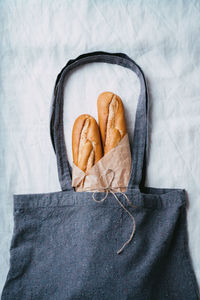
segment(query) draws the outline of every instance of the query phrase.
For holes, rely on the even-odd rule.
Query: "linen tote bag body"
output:
[[[2,295],[2,300],[44,300],[105,299],[123,300],[127,299],[140,300],[195,300],[199,299],[198,289],[189,254],[186,217],[186,198],[185,191],[181,189],[163,189],[144,187],[145,163],[147,159],[148,139],[148,109],[146,85],[143,73],[137,64],[127,56],[121,53],[113,54],[102,52],[95,52],[82,55],[74,60],[70,60],[58,76],[54,91],[54,99],[51,123],[51,136],[57,158],[59,179],[63,191],[46,194],[14,195],[14,230],[10,250],[10,268]],[[76,192],[72,187],[71,170],[67,157],[64,137],[63,118],[63,92],[65,81],[71,70],[88,63],[103,62],[120,65],[135,72],[139,79],[141,86],[136,115],[132,152],[132,162],[130,180],[125,193],[109,193],[104,201],[100,201],[106,193],[100,192],[95,194],[96,201],[93,201],[92,192]],[[120,254],[116,253],[129,238],[132,228],[131,214],[136,222],[136,229],[133,237]],[[123,206],[119,205],[116,197]]]

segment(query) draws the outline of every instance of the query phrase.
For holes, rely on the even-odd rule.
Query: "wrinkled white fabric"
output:
[[[57,174],[56,158],[51,144],[49,130],[50,111],[54,84],[57,75],[68,60],[84,53],[100,50],[111,52],[124,52],[139,64],[143,70],[147,80],[150,99],[150,152],[146,185],[154,187],[185,188],[188,193],[189,204],[188,213],[189,246],[196,275],[200,284],[200,228],[199,224],[200,208],[200,86],[199,82],[200,74],[200,45],[199,41],[200,23],[200,2],[193,0],[164,1],[84,0],[69,1],[63,0],[54,1],[44,0],[5,0],[0,2],[1,58],[0,87],[0,158],[1,162],[0,187],[0,290],[2,289],[9,267],[9,250],[13,228],[13,194],[53,192],[60,190]],[[80,113],[88,113],[97,118],[96,101],[99,93],[107,90],[117,93],[124,102],[129,134],[130,139],[132,135],[137,98],[139,93],[139,84],[135,75],[130,71],[123,68],[102,63],[95,63],[83,67],[73,72],[66,84],[65,95],[66,102],[64,115],[65,121],[65,136],[70,163],[72,163],[71,146],[71,131],[74,120]]]

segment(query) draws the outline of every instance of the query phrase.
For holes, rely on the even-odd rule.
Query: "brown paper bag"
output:
[[[73,164],[72,177],[72,186],[76,188],[76,192],[88,191],[89,192],[99,191],[101,192],[109,188],[116,192],[125,192],[129,181],[131,168],[131,155],[128,134],[126,134],[115,148],[114,148],[105,155],[86,173]]]

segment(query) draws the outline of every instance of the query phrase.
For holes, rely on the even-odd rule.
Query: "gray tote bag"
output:
[[[166,299],[175,300],[195,300],[199,299],[197,283],[191,263],[188,246],[186,214],[186,195],[184,189],[165,189],[145,187],[145,168],[148,151],[148,102],[145,79],[143,73],[137,64],[125,54],[117,53],[94,52],[82,55],[75,59],[69,61],[57,77],[54,92],[54,99],[51,122],[51,136],[57,159],[59,179],[62,191],[45,194],[14,195],[14,230],[10,250],[10,268],[2,295],[2,300],[73,300],[77,299],[112,300],[162,300]],[[63,118],[63,93],[65,82],[71,70],[91,62],[117,64],[131,70],[137,75],[141,86],[136,114],[134,134],[132,146],[132,164],[129,184],[125,193],[118,193],[108,192],[106,198],[103,192],[96,193],[88,192],[77,192],[72,188],[71,169],[67,157],[64,137]]]

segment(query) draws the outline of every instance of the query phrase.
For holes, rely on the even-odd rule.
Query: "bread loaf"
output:
[[[86,172],[103,156],[99,128],[95,119],[88,114],[81,115],[75,120],[72,132],[72,143],[73,161],[82,171]]]
[[[122,101],[119,96],[118,96],[111,92],[104,92],[99,95],[97,103],[98,113],[98,117],[103,146],[104,154],[108,152],[113,148],[117,146],[117,145],[127,132],[126,129],[126,125],[125,121],[124,110]]]

